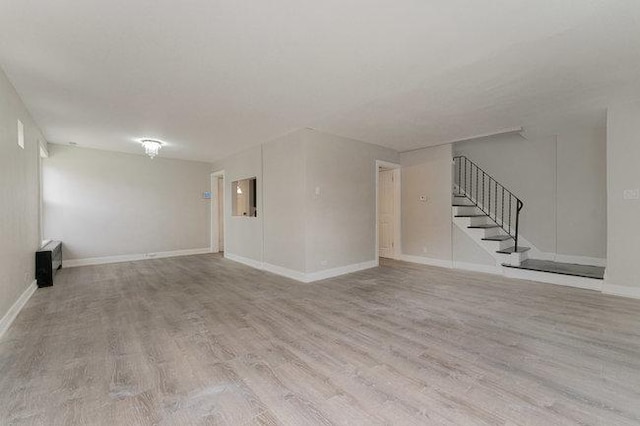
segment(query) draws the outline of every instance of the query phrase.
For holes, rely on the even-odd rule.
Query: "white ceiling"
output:
[[[605,106],[614,98],[640,96],[640,2],[636,0],[321,0],[190,0],[186,1],[164,0],[0,0],[0,63],[50,142],[142,153],[136,138],[155,137],[168,143],[161,156],[212,161],[303,126],[404,150],[525,125],[541,116],[555,116],[564,111]]]

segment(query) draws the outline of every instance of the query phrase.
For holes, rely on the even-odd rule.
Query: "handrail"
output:
[[[454,156],[454,181],[457,187],[456,193],[467,198],[510,236],[514,239],[514,250],[518,250],[519,224],[519,217],[524,204],[521,200],[494,178],[465,156]]]

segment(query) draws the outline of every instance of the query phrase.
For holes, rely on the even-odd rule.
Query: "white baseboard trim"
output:
[[[619,296],[631,298],[640,299],[640,287],[635,287],[616,285],[609,282],[605,280],[604,286],[602,290],[603,294]]]
[[[441,267],[451,269],[458,269],[462,270],[486,273],[502,275],[502,267],[494,265],[488,265],[454,261],[410,255],[403,254],[398,257],[398,260],[431,266]]]
[[[256,269],[263,270],[263,262],[248,258],[233,254],[228,252],[224,252],[224,257],[227,259],[252,267]]]
[[[602,291],[603,287],[603,280],[559,274],[504,267],[503,270],[506,277],[559,285],[598,291]]]
[[[262,268],[263,270],[298,281],[306,283],[309,282],[306,278],[306,274],[302,272],[294,270],[279,266],[266,263],[263,263]]]
[[[402,254],[398,256],[398,260],[406,261],[407,262],[420,264],[439,267],[448,268],[450,269],[453,268],[453,262],[449,260],[439,259],[412,255]]]
[[[307,273],[302,272],[279,266],[261,262],[256,260],[225,252],[225,258],[257,269],[262,270],[279,275],[304,283],[309,283],[338,276],[376,267],[378,266],[378,262],[374,260],[360,263],[343,266],[325,270]]]
[[[454,261],[453,264],[453,268],[463,270],[477,272],[487,273],[492,274],[503,275],[502,266],[470,263]]]
[[[109,256],[103,257],[63,260],[63,267],[76,267],[83,266],[104,264],[126,262],[162,258],[200,254],[211,253],[211,250],[208,246],[207,248],[189,249],[151,253]]]
[[[368,261],[334,268],[330,269],[313,272],[305,274],[306,282],[312,282],[322,280],[360,271],[377,267],[379,266],[378,261],[372,260],[373,261]]]
[[[15,302],[8,311],[2,318],[0,321],[0,339],[4,334],[9,328],[20,312],[37,289],[37,283],[35,279],[25,290]]]

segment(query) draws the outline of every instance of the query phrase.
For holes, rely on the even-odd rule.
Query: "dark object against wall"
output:
[[[62,267],[62,243],[59,241],[50,241],[50,242],[41,247],[36,253],[35,257],[36,263],[36,277],[38,287],[45,287],[52,286],[56,272]]]

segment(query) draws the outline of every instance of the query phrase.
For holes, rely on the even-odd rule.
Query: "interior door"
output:
[[[379,257],[394,258],[394,217],[395,213],[394,192],[394,170],[381,170],[379,173],[379,180],[378,189],[379,193],[378,200],[378,217]]]

